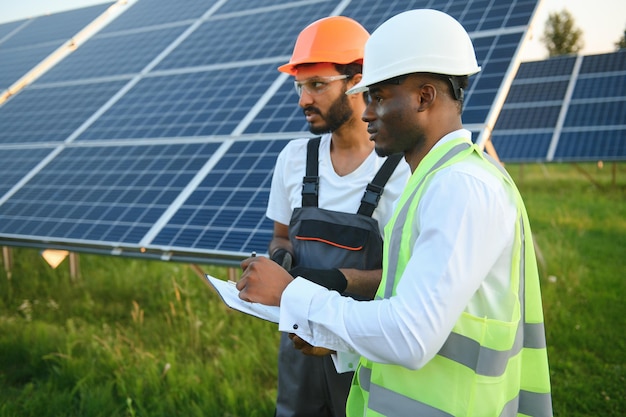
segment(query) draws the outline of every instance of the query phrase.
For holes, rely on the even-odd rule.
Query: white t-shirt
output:
[[[331,134],[322,135],[319,149],[318,172],[320,177],[318,202],[319,208],[340,212],[357,213],[362,198],[367,185],[373,178],[386,159],[377,155],[374,150],[356,170],[344,176],[338,175],[334,170],[330,156]],[[307,144],[309,139],[297,139],[289,142],[278,156],[273,176],[266,215],[273,221],[289,225],[293,210],[302,206],[302,184],[306,169]],[[400,195],[410,175],[410,170],[406,161],[402,159],[387,183],[378,205],[372,216],[378,222],[382,237],[384,226],[393,213],[394,203]]]

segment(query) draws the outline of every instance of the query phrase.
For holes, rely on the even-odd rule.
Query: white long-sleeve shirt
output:
[[[294,333],[315,346],[323,346],[341,352],[355,352],[372,361],[402,365],[410,369],[418,369],[425,365],[440,349],[463,310],[480,317],[510,320],[516,300],[508,299],[513,243],[517,218],[516,206],[499,179],[479,165],[467,159],[441,170],[434,175],[422,197],[412,227],[417,236],[409,262],[397,287],[396,295],[388,299],[361,302],[345,297],[299,277],[287,287],[282,296],[279,330]],[[441,139],[436,146],[458,137],[469,137],[469,131],[459,130]]]

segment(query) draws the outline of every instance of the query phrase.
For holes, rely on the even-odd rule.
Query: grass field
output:
[[[81,277],[75,281],[70,278],[66,261],[53,271],[34,249],[13,249],[14,264],[10,272],[0,269],[0,417],[95,416],[211,416],[229,417],[272,416],[275,393],[278,334],[275,325],[228,310],[189,265],[80,254]],[[525,199],[541,260],[540,266],[551,371],[555,417],[595,416],[626,416],[626,339],[624,335],[626,306],[622,299],[626,291],[626,164],[607,164],[600,170],[595,164],[563,165],[508,165]],[[226,278],[226,269],[204,265],[204,271]]]

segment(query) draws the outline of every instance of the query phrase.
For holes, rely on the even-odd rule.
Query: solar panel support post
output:
[[[3,262],[5,271],[7,276],[7,279],[11,280],[12,274],[13,259],[12,252],[11,248],[7,246],[3,246],[2,249]]]
[[[227,272],[228,280],[233,281],[237,281],[238,275],[238,269],[232,267],[228,267]]]
[[[205,278],[205,274],[201,267],[199,265],[195,264],[190,264],[190,268],[201,278],[204,280]]]
[[[494,159],[499,163],[503,165],[500,159],[499,158],[494,146],[490,138],[485,142],[484,146],[484,150]]]
[[[79,257],[78,253],[74,252],[70,252],[69,255],[69,260],[70,278],[73,282],[77,282],[80,278],[80,268]]]

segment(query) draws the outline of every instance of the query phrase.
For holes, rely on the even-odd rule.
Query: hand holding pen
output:
[[[255,302],[267,305],[279,306],[282,293],[286,287],[293,279],[293,278],[286,270],[276,263],[268,258],[264,257],[257,257],[254,251],[250,257],[241,262],[241,267],[243,271],[241,277],[236,286],[239,291],[239,297],[246,301]]]

